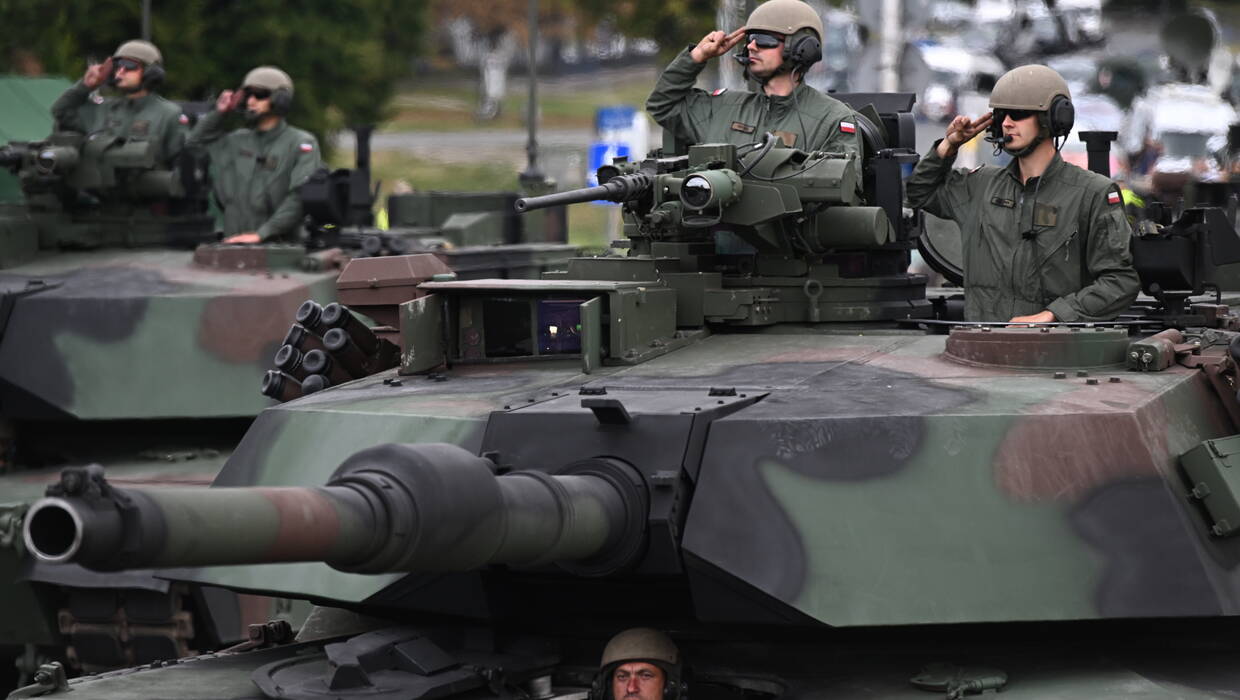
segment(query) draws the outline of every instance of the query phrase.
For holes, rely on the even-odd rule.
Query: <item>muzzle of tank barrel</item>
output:
[[[493,463],[451,444],[388,444],[360,451],[341,464],[325,487],[161,488],[116,488],[107,483],[99,466],[64,470],[61,481],[30,509],[24,524],[25,545],[34,556],[47,562],[72,562],[97,570],[321,561],[341,570],[362,573],[467,571],[494,564],[524,567],[556,563],[577,573],[602,574],[630,566],[642,550],[648,506],[640,477],[626,464],[604,460],[579,473],[557,474],[520,470],[496,476]]]

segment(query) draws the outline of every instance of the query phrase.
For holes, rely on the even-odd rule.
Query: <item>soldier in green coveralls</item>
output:
[[[861,143],[853,111],[847,105],[802,83],[805,71],[821,58],[823,24],[816,11],[801,0],[770,0],[753,11],[745,26],[730,33],[711,31],[695,46],[685,50],[664,70],[646,104],[647,112],[662,126],[690,143],[729,143],[744,145],[761,140],[764,134],[772,131],[787,146],[813,151],[861,154]],[[748,75],[762,85],[762,93],[717,90],[709,93],[693,87],[709,60],[726,54],[743,40],[747,43],[744,55],[738,55]]]
[[[215,110],[203,117],[190,134],[186,145],[193,148],[205,148],[212,158],[213,194],[223,213],[216,225],[225,237],[222,242],[242,244],[294,238],[303,217],[302,205],[295,189],[322,165],[317,141],[312,134],[289,125],[285,120],[293,95],[293,83],[284,71],[269,65],[250,70],[239,91],[224,91],[217,99]],[[243,105],[248,126],[227,133],[222,129],[225,116]]]
[[[140,40],[132,40],[122,44],[112,57],[87,69],[83,78],[63,93],[52,106],[52,113],[58,128],[88,134],[93,138],[108,138],[117,141],[150,141],[154,150],[155,163],[171,166],[183,148],[188,120],[178,105],[154,93],[165,77],[161,52],[152,43]],[[122,93],[122,97],[106,98],[92,93],[106,83]]]
[[[1030,65],[1012,69],[997,82],[989,100],[993,112],[974,120],[958,115],[948,126],[945,135],[918,164],[905,185],[909,205],[958,222],[962,233],[966,320],[1028,323],[1102,321],[1113,319],[1130,306],[1141,288],[1129,249],[1131,233],[1119,187],[1108,178],[1062,161],[1056,142],[1070,133],[1074,114],[1068,86],[1060,75],[1046,66]],[[1007,167],[983,166],[969,170],[951,168],[959,147],[989,127],[992,141],[1015,157]]]

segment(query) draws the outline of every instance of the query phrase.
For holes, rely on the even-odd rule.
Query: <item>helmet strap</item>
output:
[[[1013,150],[1014,149],[1003,148],[1004,151],[1017,158],[1025,157],[1030,154],[1046,139],[1049,134],[1049,116],[1045,113],[1038,113],[1036,117],[1038,121],[1039,127],[1038,135],[1024,148]]]

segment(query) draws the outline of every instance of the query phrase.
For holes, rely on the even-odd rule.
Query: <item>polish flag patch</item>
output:
[[[840,131],[844,133],[853,134],[855,133],[855,124],[851,122],[842,121],[840,124]]]
[[[720,96],[726,92],[727,88],[720,88],[715,90],[710,94],[714,97]]]
[[[314,150],[313,145],[308,142],[304,142],[299,145],[299,150],[304,153],[310,152]]]
[[[1121,203],[1121,196],[1119,192],[1113,190],[1108,193],[1107,198],[1108,203],[1113,205]]]
[[[183,125],[188,125],[189,119],[186,114],[181,114],[178,119],[179,123]]]

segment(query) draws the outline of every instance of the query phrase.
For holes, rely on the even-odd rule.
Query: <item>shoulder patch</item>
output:
[[[313,144],[309,142],[302,142],[299,146],[299,150],[304,153],[310,152],[314,150]]]
[[[839,125],[839,130],[844,133],[853,134],[856,132],[856,128],[855,123],[848,121],[841,121]]]
[[[188,116],[183,113],[181,113],[178,118],[179,123],[183,125],[188,125],[189,121]]]
[[[719,96],[723,94],[727,91],[727,88],[720,88],[711,92],[711,97],[715,97]]]
[[[1118,187],[1113,185],[1108,189],[1107,196],[1107,203],[1111,205],[1118,205],[1122,203],[1123,199]]]

